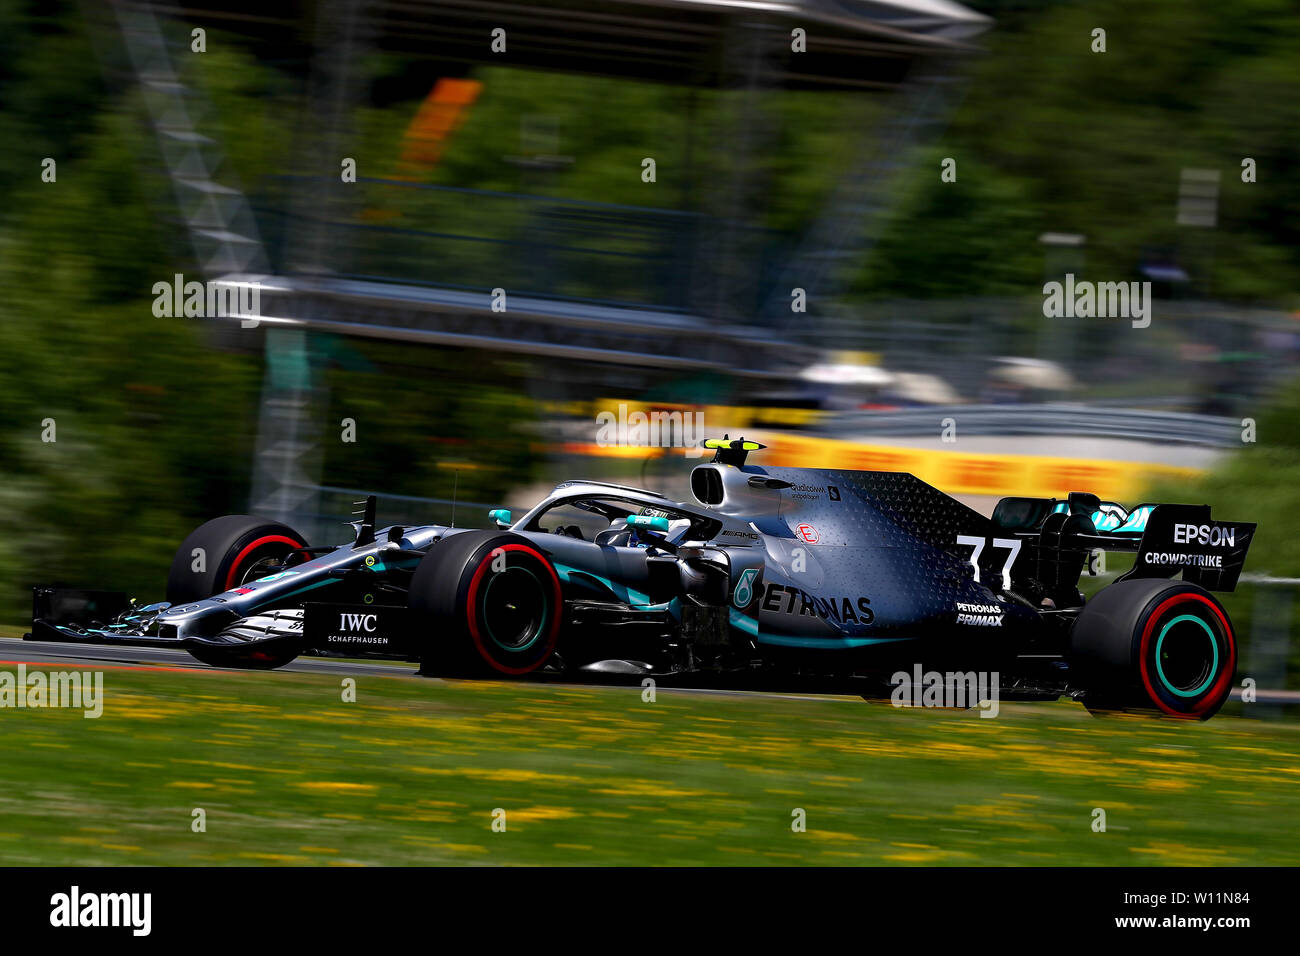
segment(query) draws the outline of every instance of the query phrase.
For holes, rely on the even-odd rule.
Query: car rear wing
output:
[[[1181,571],[1183,580],[1211,590],[1234,591],[1256,528],[1254,523],[1214,520],[1209,505],[1143,503],[1130,511],[1113,502],[1103,502],[1093,495],[1072,493],[1067,500],[1028,498],[1002,498],[994,512],[994,525],[1037,544],[1038,562],[1057,565],[1053,573],[1040,566],[1040,579],[1062,583],[1075,572],[1080,556],[1094,550],[1135,553],[1134,566],[1119,579],[1171,577]]]
[[[1160,504],[1151,506],[1139,539],[1134,567],[1120,579],[1169,577],[1181,570],[1183,580],[1211,590],[1234,591],[1256,528],[1256,523],[1213,520],[1209,505]]]

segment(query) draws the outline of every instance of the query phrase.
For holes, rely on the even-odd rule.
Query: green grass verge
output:
[[[1300,728],[1226,716],[1204,724],[1090,718],[1076,705],[1005,705],[997,720],[962,712],[912,711],[849,700],[695,696],[661,690],[655,703],[642,702],[640,689],[424,681],[408,677],[359,677],[356,703],[342,703],[339,678],[304,674],[229,674],[141,669],[105,670],[105,711],[97,721],[70,710],[0,710],[0,864],[928,864],[1299,864]],[[1092,832],[1093,808],[1107,811],[1108,832]],[[791,832],[793,809],[806,810],[807,833]],[[206,833],[191,832],[193,809],[206,811]],[[495,808],[506,810],[506,833],[490,829]]]

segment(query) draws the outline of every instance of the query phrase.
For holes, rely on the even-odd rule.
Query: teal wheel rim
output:
[[[1198,616],[1190,614],[1183,614],[1173,618],[1164,625],[1156,642],[1155,653],[1156,671],[1162,683],[1168,691],[1179,697],[1190,698],[1198,696],[1210,686],[1218,673],[1219,665],[1219,657],[1218,640],[1208,624]],[[1192,689],[1181,686],[1166,673],[1164,663],[1164,643],[1172,628],[1181,622],[1193,622],[1199,626],[1209,640],[1212,654],[1209,668],[1203,679]]]
[[[503,571],[490,574],[482,598],[484,630],[497,646],[510,653],[520,653],[529,649],[544,636],[549,612],[549,603],[544,586],[538,577],[525,567],[514,565]],[[490,598],[493,588],[503,581],[508,582],[508,590],[500,608],[493,610]],[[514,639],[498,637],[498,630],[509,631],[517,627],[518,631]],[[527,583],[518,578],[520,574],[527,576]]]

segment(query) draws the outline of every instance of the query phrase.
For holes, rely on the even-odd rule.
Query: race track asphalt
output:
[[[0,666],[11,663],[81,666],[159,666],[203,672],[220,670],[195,660],[183,649],[94,645],[73,645],[55,642],[31,641],[14,638],[0,638]],[[284,672],[438,680],[416,676],[417,665],[399,661],[369,662],[352,659],[337,659],[317,657],[301,657],[276,670]],[[685,693],[731,695],[735,694],[756,695],[781,699],[798,699],[811,696],[858,701],[860,696],[809,689],[804,692],[765,690],[752,687],[710,687],[690,686],[687,678],[655,678],[659,687]],[[603,676],[579,683],[543,676],[541,682],[571,686],[620,684],[625,686],[639,684],[640,678]],[[1295,705],[1300,704],[1300,691],[1260,689],[1257,693],[1259,703]],[[1237,688],[1231,696],[1240,700],[1241,691]]]
[[[115,664],[120,665],[163,665],[168,667],[204,671],[217,669],[196,661],[188,652],[178,649],[92,645],[80,645],[16,639],[0,639],[0,661],[31,663],[65,663],[71,665]],[[292,672],[338,674],[345,676],[414,676],[416,665],[400,663],[372,663],[322,658],[300,658],[279,669]]]
[[[124,667],[155,666],[212,673],[221,669],[196,661],[187,651],[163,648],[93,645],[73,645],[56,642],[33,641],[14,638],[0,638],[0,668],[8,664]],[[301,657],[275,670],[281,672],[380,677],[399,679],[440,680],[416,676],[417,664],[398,661],[369,662],[350,659]],[[700,695],[757,695],[779,699],[832,698],[860,703],[861,698],[855,695],[818,693],[786,693],[738,688],[684,686],[670,679],[656,678],[659,688]],[[541,678],[541,682],[560,686],[623,685],[638,685],[641,678],[601,676],[579,683],[570,680]]]

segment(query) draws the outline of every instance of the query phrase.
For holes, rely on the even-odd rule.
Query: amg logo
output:
[[[363,631],[369,633],[375,631],[377,618],[376,614],[354,613],[340,613],[340,621],[339,626],[341,630],[358,633]]]
[[[1203,524],[1199,525],[1183,523],[1175,523],[1174,528],[1174,534],[1173,539],[1175,544],[1198,543],[1203,545],[1235,547],[1235,527],[1222,527],[1216,524]]]

